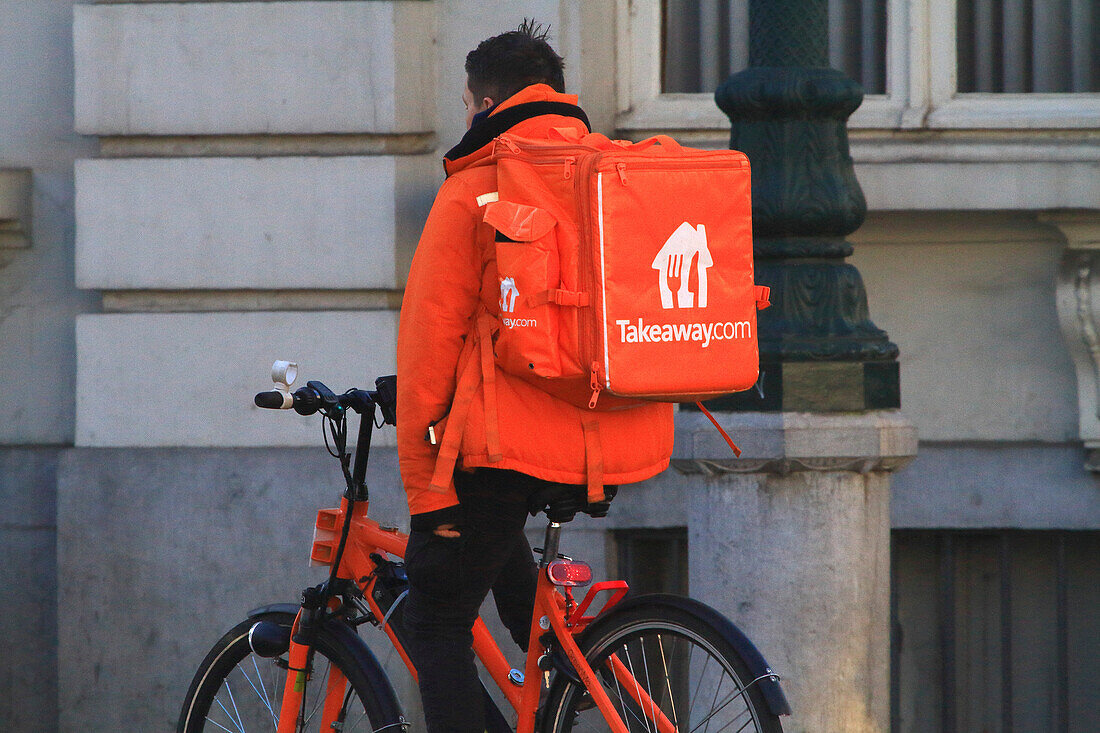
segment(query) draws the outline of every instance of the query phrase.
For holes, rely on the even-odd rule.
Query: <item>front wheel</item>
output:
[[[295,614],[275,610],[252,617],[234,627],[218,641],[203,661],[190,686],[178,723],[177,733],[218,732],[245,733],[276,730],[287,674],[287,654],[271,659],[255,655],[249,646],[248,633],[257,621],[272,622],[288,628],[294,623]],[[381,730],[400,731],[402,720],[390,713],[380,716],[374,705],[370,705],[371,685],[353,655],[339,639],[321,629],[314,639],[299,730],[319,730],[328,679],[333,666],[348,678],[338,721],[344,733],[366,733]]]
[[[669,605],[642,603],[595,623],[581,638],[581,651],[598,676],[614,707],[631,732],[665,730],[669,722],[677,732],[704,731],[783,733],[779,718],[770,711],[746,663],[719,631],[697,616]],[[566,733],[570,731],[609,731],[609,727],[585,688],[558,676],[548,696],[542,730],[546,733]],[[611,672],[612,654],[621,664],[614,665],[630,674]],[[654,721],[663,714],[666,723],[660,728]],[[646,694],[630,688],[635,682]]]

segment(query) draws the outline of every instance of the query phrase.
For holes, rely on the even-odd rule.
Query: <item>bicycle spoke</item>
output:
[[[689,706],[688,715],[689,724],[691,719],[695,703],[703,681],[707,667],[710,661],[710,657],[708,656],[700,673],[698,685],[692,695]],[[690,682],[690,678],[691,664],[690,666],[691,657],[694,651],[694,646],[690,649],[687,670],[688,676]]]
[[[348,726],[346,718],[345,718],[343,730],[348,731],[352,731],[357,730],[360,723],[366,719],[366,713],[364,709],[360,714],[353,724]]]
[[[640,717],[629,708],[623,696],[621,688],[617,677],[612,670],[611,676],[614,681],[620,703],[620,707],[623,713],[624,722],[629,722],[624,719],[628,714],[641,723],[646,726],[646,730],[649,730],[648,724]],[[630,651],[624,643],[623,649],[629,662],[630,658]],[[610,691],[610,687],[604,683],[602,683],[605,688],[606,686]]]
[[[306,725],[312,720],[318,709],[324,705],[326,695],[322,693],[318,697],[309,713],[302,722]],[[322,690],[327,690],[327,681],[331,666],[326,666],[324,674],[317,685],[317,689]],[[305,695],[303,693],[303,703],[305,699]]]
[[[616,690],[620,701],[620,706],[625,712],[626,708],[625,701],[623,700],[622,691],[620,687],[618,679],[613,670],[611,672],[611,676],[615,683]],[[626,646],[624,643],[623,649],[626,650]]]
[[[657,638],[658,646],[660,650],[662,666],[665,678],[665,685],[668,695],[668,700],[671,707],[671,711],[673,719],[673,725],[678,728],[679,724],[674,697],[671,687],[671,676],[664,649],[661,635],[657,633]],[[662,699],[664,699],[664,694],[662,691]]]
[[[721,708],[715,711],[715,705],[717,704],[718,696],[720,691],[722,678],[720,678],[716,687],[713,699],[712,698],[711,712],[705,720],[707,724],[704,733],[709,733],[709,721]]]
[[[635,700],[641,699],[639,683],[633,667],[632,659],[628,651],[627,656],[627,662],[630,673],[634,681],[636,695]],[[647,733],[650,732],[649,722],[645,720],[640,720],[645,726]],[[642,716],[646,716],[644,710],[639,703],[639,709],[641,710]],[[626,648],[624,644],[624,649]]]
[[[262,679],[262,675],[256,662],[254,654],[249,656],[256,673],[257,682],[259,685],[259,690],[248,674],[241,670],[242,675],[252,688],[260,700],[265,706],[277,728],[277,717],[274,712],[270,703],[267,692]]]
[[[275,693],[272,708],[277,709],[281,711],[283,695],[285,692],[285,685],[279,683],[285,683],[285,673],[282,680],[279,673],[284,670],[280,667],[273,664],[271,675],[271,685]],[[275,730],[277,730],[278,722],[276,719],[275,724]]]
[[[245,732],[243,720],[242,719],[229,683],[227,679],[226,684],[226,689],[229,696],[230,702],[232,704],[235,716],[236,722],[240,731]]]
[[[216,696],[215,701],[229,720],[230,723],[236,725],[237,731],[244,733],[243,725],[225,706],[221,699]],[[231,688],[227,679],[225,686],[231,704],[236,710],[236,706],[233,701],[233,697]]]
[[[745,694],[745,689],[735,689],[734,692],[723,699],[723,703],[715,708],[714,705],[717,704],[717,696],[718,690],[716,690],[715,699],[710,713],[695,727],[688,733],[693,733],[698,730],[699,726],[706,723],[709,730],[709,722],[716,714],[722,710],[732,702]],[[749,712],[747,707],[745,712]],[[750,723],[751,721],[751,712],[750,714]]]
[[[742,731],[748,726],[754,722],[750,714],[750,717],[738,728],[731,733],[739,733]],[[738,716],[718,730],[716,733],[721,733],[727,728],[731,725],[736,722],[737,718],[742,717],[739,714]]]
[[[645,648],[645,642],[644,638],[640,638],[639,643],[642,655],[643,668],[645,673],[646,693],[650,699],[650,714],[654,724],[654,733],[659,733],[657,726],[656,705],[650,690],[652,689],[650,676]]]
[[[222,730],[227,731],[227,733],[238,733],[228,728],[213,720],[206,716],[206,721],[216,726]]]

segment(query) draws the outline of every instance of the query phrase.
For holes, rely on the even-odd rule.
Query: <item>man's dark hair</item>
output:
[[[545,29],[534,21],[526,19],[515,31],[509,31],[482,41],[466,58],[465,69],[468,75],[468,86],[477,102],[488,96],[495,103],[502,102],[527,86],[538,83],[546,83],[558,92],[564,92],[563,59],[552,49],[547,40],[549,26]]]

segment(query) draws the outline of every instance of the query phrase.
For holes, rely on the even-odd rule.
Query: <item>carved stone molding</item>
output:
[[[32,174],[30,169],[0,169],[0,249],[30,247]]]
[[[1078,389],[1079,435],[1086,450],[1086,469],[1100,473],[1100,210],[1075,210],[1045,213],[1039,218],[1057,227],[1066,238],[1067,246],[1063,255],[1056,291],[1057,307],[1063,334],[1076,371]]]
[[[680,473],[710,475],[760,473],[784,475],[796,472],[853,472],[862,474],[894,471],[906,465],[917,453],[917,431],[898,410],[879,410],[858,413],[828,414],[796,412],[742,412],[718,413],[715,417],[742,450],[741,457],[735,457],[717,431],[701,413],[684,411],[677,416],[676,445],[671,463]]]

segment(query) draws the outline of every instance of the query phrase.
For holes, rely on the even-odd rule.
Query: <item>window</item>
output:
[[[1093,0],[957,0],[957,38],[958,92],[1025,93],[1071,93],[1100,92],[1100,49],[1097,44],[1100,5]]]
[[[614,538],[618,561],[618,577],[627,581],[632,594],[665,593],[688,595],[688,576],[687,531],[683,527],[666,529],[635,529],[615,531]]]
[[[865,101],[849,120],[849,127],[883,129],[1062,129],[1100,128],[1100,4],[1095,0],[832,0],[830,7],[830,54],[832,63],[865,85]],[[747,63],[747,0],[617,0],[619,128],[642,135],[657,130],[719,131],[728,128],[728,119],[714,106],[712,92],[721,81]]]
[[[731,74],[747,66],[749,51],[748,22],[748,0],[664,0],[662,4],[662,92],[711,93]],[[886,0],[832,0],[829,4],[829,63],[861,83],[867,94],[884,94],[886,89]]]
[[[1094,682],[1100,673],[1100,621],[1095,612],[1100,603],[1100,531],[955,531],[897,530],[892,533],[892,730],[896,733],[928,733],[960,731],[1092,731],[1100,717],[1100,692]]]

